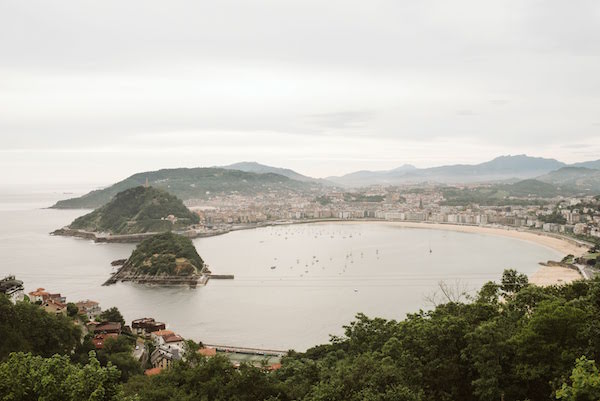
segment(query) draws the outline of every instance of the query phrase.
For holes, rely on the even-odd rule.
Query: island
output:
[[[150,237],[139,243],[131,255],[122,266],[104,285],[110,285],[119,282],[129,282],[167,286],[187,285],[194,287],[199,284],[206,284],[210,275],[210,272],[189,238],[170,232],[164,232]]]
[[[156,233],[171,231],[182,232],[188,231],[192,232],[192,226],[200,221],[198,215],[190,211],[179,198],[163,190],[149,186],[139,186],[121,191],[113,197],[111,201],[95,210],[76,219],[68,226],[55,231],[51,234],[74,236],[88,238],[98,242],[137,242]]]

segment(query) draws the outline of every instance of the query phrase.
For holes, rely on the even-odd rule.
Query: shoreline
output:
[[[500,226],[496,227],[440,223],[395,221],[388,221],[370,220],[370,222],[388,224],[400,227],[416,229],[430,229],[498,236],[506,237],[528,242],[548,248],[561,253],[565,256],[571,254],[577,257],[581,256],[587,252],[588,246],[586,243],[568,237],[547,233]],[[532,285],[545,286],[567,284],[584,278],[578,270],[558,265],[547,265],[543,261],[535,272],[528,275],[529,281]],[[363,221],[348,221],[348,223],[366,223]]]
[[[588,245],[567,237],[552,235],[547,233],[528,230],[520,230],[515,228],[498,226],[499,227],[467,225],[440,223],[416,222],[395,222],[391,221],[386,223],[408,228],[427,228],[441,230],[470,233],[501,236],[517,239],[541,245],[559,252],[565,255],[571,254],[577,257],[587,253]]]
[[[448,231],[507,237],[540,245],[558,252],[565,256],[569,254],[579,257],[586,253],[590,245],[582,241],[561,235],[517,228],[500,226],[486,226],[446,223],[398,221],[394,221],[374,219],[312,219],[314,220],[290,221],[278,221],[248,225],[233,226],[226,230],[204,233],[193,233],[189,231],[184,234],[190,239],[203,238],[221,235],[237,231],[276,226],[284,226],[300,224],[319,224],[332,223],[355,224],[383,224],[406,228],[443,230]],[[542,286],[568,283],[583,278],[578,271],[566,267],[541,265],[536,272],[529,275],[530,283]],[[119,243],[138,242],[155,233],[107,236],[100,237],[93,233],[63,228],[51,233],[57,235],[85,238],[97,242]]]

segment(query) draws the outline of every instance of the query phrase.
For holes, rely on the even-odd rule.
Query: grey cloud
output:
[[[368,152],[353,141],[367,139],[397,148],[398,160],[416,156],[404,145],[421,143],[421,160],[435,159],[444,165],[449,144],[459,149],[474,142],[488,153],[523,153],[523,149],[558,152],[549,156],[565,159],[577,157],[575,145],[597,150],[598,104],[600,93],[600,3],[592,0],[529,2],[518,0],[485,3],[479,0],[437,1],[315,1],[225,0],[220,2],[181,0],[79,1],[7,0],[0,2],[0,149],[31,148],[82,148],[106,145],[132,147],[138,134],[197,133],[196,147],[210,139],[206,132],[238,131],[241,137],[260,137],[256,132],[280,132],[282,159],[292,156],[283,144],[288,136],[340,138],[331,148],[344,148],[350,154]],[[230,143],[231,151],[243,153],[248,142]],[[171,144],[169,139],[151,141],[158,151]],[[377,160],[376,145],[364,159]],[[276,136],[255,145],[268,148]]]

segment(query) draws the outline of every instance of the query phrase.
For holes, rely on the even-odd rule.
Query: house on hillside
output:
[[[103,349],[104,345],[104,343],[107,339],[112,338],[116,339],[119,335],[115,333],[100,333],[102,334],[97,334],[92,338],[92,342],[97,350]]]
[[[132,321],[132,329],[135,334],[147,337],[151,335],[151,333],[156,332],[161,330],[165,330],[166,326],[164,322],[158,322],[153,318],[143,318],[137,319]]]
[[[154,368],[148,369],[144,371],[144,375],[149,376],[153,376],[159,374],[162,370],[162,368],[158,367],[156,368]]]
[[[60,303],[65,304],[66,302],[66,297],[64,297],[59,293],[52,294],[48,292],[43,288],[38,288],[38,289],[29,293],[30,300],[34,303],[38,302],[43,303],[49,300],[53,300]]]
[[[44,288],[38,288],[37,290],[33,291],[28,294],[32,303],[38,302],[42,302],[47,299],[48,299],[50,294],[46,292]]]
[[[197,353],[203,356],[208,358],[216,356],[217,352],[215,348],[211,348],[206,347],[198,349]]]
[[[119,335],[121,334],[122,330],[121,323],[117,322],[102,322],[94,327],[93,329],[95,334],[104,334],[113,333]]]
[[[150,357],[150,361],[153,368],[167,369],[171,367],[175,361],[182,359],[181,353],[178,348],[172,348],[163,345],[156,348],[152,353]]]
[[[42,306],[45,311],[49,313],[58,315],[61,314],[66,315],[67,311],[67,305],[56,300],[48,298],[46,301],[43,301]]]
[[[10,275],[0,280],[0,293],[5,294],[13,303],[20,302],[24,300],[24,291],[23,282],[19,280],[16,280],[14,275]]]
[[[178,348],[182,350],[184,349],[185,340],[180,336],[169,330],[159,330],[151,333],[151,338],[157,346],[165,345]]]
[[[79,314],[85,314],[89,320],[93,320],[102,312],[98,302],[90,300],[83,300],[85,301],[80,301],[75,304],[77,305]]]

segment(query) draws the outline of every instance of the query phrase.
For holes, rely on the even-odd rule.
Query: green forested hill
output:
[[[132,253],[130,257],[123,267],[132,273],[156,275],[164,274],[171,275],[189,275],[201,272],[204,266],[204,262],[197,252],[191,240],[182,236],[168,232],[155,235],[141,242]]]
[[[600,192],[600,170],[582,167],[565,167],[547,174],[538,178],[541,181],[567,188],[571,188],[575,190],[596,193]]]
[[[320,185],[312,183],[296,181],[278,174],[270,173],[260,174],[220,168],[178,168],[139,173],[131,176],[109,187],[91,192],[80,197],[59,201],[52,208],[96,208],[106,203],[115,195],[123,190],[142,185],[148,180],[149,185],[163,189],[183,200],[207,198],[212,195],[221,193],[228,194],[238,192],[244,194],[254,194],[272,190],[301,191],[307,191]]]
[[[106,204],[90,213],[76,219],[71,223],[70,228],[96,232],[107,232],[113,234],[129,234],[168,231],[182,229],[199,222],[199,218],[186,207],[181,200],[165,191],[151,187],[138,186],[123,191],[115,195],[115,197]],[[177,219],[173,221],[164,219],[171,215]]]

